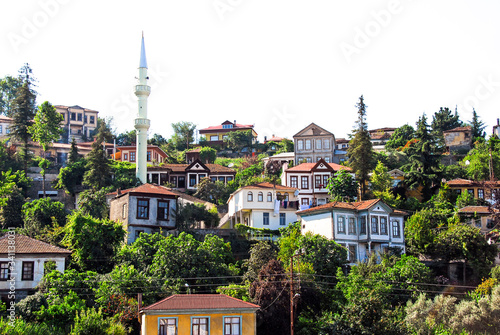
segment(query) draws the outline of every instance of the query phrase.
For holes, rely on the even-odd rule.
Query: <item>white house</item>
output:
[[[12,300],[19,301],[34,291],[44,274],[45,264],[50,263],[52,268],[64,273],[65,267],[65,260],[71,253],[71,251],[22,235],[18,234],[13,230],[9,230],[4,236],[0,237],[0,295],[3,301]]]
[[[179,196],[163,186],[148,184],[144,184],[135,188],[111,193],[107,196],[115,196],[110,201],[110,219],[116,221],[121,222],[127,232],[127,242],[132,244],[141,233],[152,233],[160,231],[160,229],[167,230],[174,229],[176,221],[173,214],[176,207],[176,199]]]
[[[321,235],[334,240],[348,250],[348,258],[351,263],[365,259],[373,252],[383,252],[385,248],[392,247],[401,248],[403,253],[405,252],[404,225],[404,217],[408,213],[393,209],[379,199],[348,203],[342,202],[333,202],[313,208],[297,212],[302,224],[302,233],[310,232]]]
[[[321,205],[328,203],[329,199],[328,191],[327,187],[329,178],[335,175],[335,173],[341,170],[352,171],[349,167],[344,166],[334,163],[329,163],[322,159],[320,159],[314,163],[305,163],[289,168],[285,169],[281,177],[282,184],[290,187],[299,189],[299,194],[298,199],[302,208],[310,206]]]
[[[276,230],[297,221],[297,217],[296,212],[298,208],[297,188],[271,184],[266,182],[243,187],[231,194],[228,200],[228,214],[231,229],[236,223],[241,223],[254,228],[268,228],[272,230]]]

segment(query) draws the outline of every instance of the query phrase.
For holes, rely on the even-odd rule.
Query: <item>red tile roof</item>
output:
[[[283,191],[294,191],[298,189],[296,188],[280,185],[275,185],[271,183],[267,182],[262,182],[260,183],[259,183],[242,187],[242,189],[247,188],[254,188],[271,189],[275,189],[278,191],[282,190]]]
[[[233,174],[236,172],[232,169],[218,164],[204,164],[210,171],[212,173],[229,173]],[[162,168],[166,168],[172,170],[172,172],[185,172],[187,167],[192,164],[163,164],[158,167],[155,167],[156,170],[161,170]]]
[[[492,214],[492,212],[488,206],[467,206],[462,208],[457,212],[461,213],[472,214],[478,213],[476,214]]]
[[[226,295],[218,294],[189,294],[185,295],[173,295],[151,305],[147,306],[142,309],[143,311],[164,310],[179,310],[222,309],[258,309],[260,306],[237,299]]]
[[[121,195],[129,193],[132,194],[143,194],[162,195],[177,196],[176,194],[172,192],[167,188],[163,186],[154,185],[152,184],[147,183],[131,189],[122,190],[120,191]],[[108,193],[108,195],[118,195],[116,190],[115,192]]]
[[[472,130],[471,126],[467,126],[465,127],[458,127],[448,130],[442,132],[444,133],[455,132],[470,131]]]
[[[314,212],[327,210],[334,209],[345,209],[355,211],[359,211],[368,209],[372,207],[379,202],[385,203],[379,199],[370,199],[372,200],[367,200],[356,202],[346,203],[348,202],[336,202],[336,201],[308,209],[297,212],[297,215],[314,213]],[[409,213],[399,210],[393,210],[393,214],[400,215],[406,215]]]
[[[233,124],[233,128],[223,128],[223,124],[221,124],[216,126],[212,126],[202,129],[199,130],[200,134],[201,133],[205,131],[222,130],[230,131],[233,130],[249,129],[253,129],[254,126],[252,125],[237,124],[237,122],[235,126],[231,121],[231,124]]]
[[[309,172],[315,167],[317,163],[303,163],[296,166],[287,169],[286,172],[294,171],[295,172]],[[349,171],[353,170],[349,167],[345,166],[334,163],[326,163],[335,171],[344,170]]]
[[[71,254],[71,251],[41,241],[22,235],[16,233],[12,239],[9,234],[5,234],[4,236],[0,237],[0,254],[9,254],[8,245],[15,245],[15,250],[11,251],[17,254],[58,254],[67,255]],[[14,240],[16,244],[10,244],[8,243],[8,242]]]

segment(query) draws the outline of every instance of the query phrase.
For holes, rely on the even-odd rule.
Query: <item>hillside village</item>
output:
[[[84,334],[89,324],[102,334],[423,334],[494,334],[499,330],[500,268],[499,248],[500,200],[500,123],[487,130],[475,110],[473,121],[461,120],[456,110],[436,105],[436,112],[394,127],[371,129],[366,122],[367,109],[362,95],[350,113],[358,115],[353,133],[332,134],[328,124],[304,124],[290,140],[276,134],[260,143],[251,119],[222,121],[199,128],[189,120],[171,125],[175,135],[168,139],[159,134],[148,134],[147,98],[150,92],[144,52],[135,91],[139,101],[138,117],[129,124],[134,130],[114,135],[110,121],[99,117],[99,111],[77,106],[37,104],[29,65],[22,67],[19,77],[5,77],[0,91],[3,103],[0,118],[0,221],[2,230],[0,240],[0,334],[57,334]]]

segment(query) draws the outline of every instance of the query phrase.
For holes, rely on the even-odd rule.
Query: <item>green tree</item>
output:
[[[136,177],[136,168],[135,164],[128,162],[124,161],[124,162],[112,160],[109,162],[113,178],[111,187],[115,190],[119,188],[123,190],[137,186],[141,184],[140,180]]]
[[[137,239],[131,245],[123,244],[117,255],[117,259],[119,263],[123,265],[132,266],[140,272],[145,273],[149,273],[150,268],[156,253],[159,249],[165,237],[159,233],[155,233],[151,234],[141,233]]]
[[[358,119],[356,122],[356,129],[353,131],[352,138],[349,143],[349,147],[347,151],[348,157],[349,157],[348,164],[353,170],[359,182],[360,188],[361,200],[364,199],[366,191],[366,184],[369,179],[368,173],[374,168],[374,153],[367,128],[366,117],[366,106],[362,95],[356,105],[358,109]]]
[[[251,283],[257,280],[259,272],[264,266],[268,264],[271,259],[277,259],[277,253],[278,249],[276,245],[269,241],[259,241],[258,243],[253,245],[250,250],[250,258],[244,261],[244,265],[248,268],[243,277],[243,282]]]
[[[490,179],[490,161],[491,163],[492,169],[495,176],[500,176],[500,143],[495,138],[491,137],[486,143],[477,143],[473,149],[469,151],[466,157],[462,160],[461,165],[465,168],[468,178],[481,181],[488,180]]]
[[[74,199],[76,192],[80,191],[83,183],[84,175],[86,171],[87,161],[83,158],[75,162],[69,163],[66,167],[59,169],[59,174],[57,178],[54,182],[54,189],[63,189],[66,193],[70,194]]]
[[[127,334],[127,333],[123,325],[122,325],[114,318],[106,318],[103,314],[101,308],[97,311],[93,308],[89,309],[80,311],[80,313],[76,315],[74,327],[69,335],[87,335],[85,334],[102,335],[112,334],[117,335],[123,335]]]
[[[206,201],[211,202],[215,204],[225,204],[228,199],[231,192],[230,191],[225,183],[221,181],[212,182],[210,178],[206,177],[201,180],[197,187],[197,191],[195,192],[194,196]]]
[[[385,167],[383,163],[379,161],[376,167],[373,171],[371,178],[371,185],[372,191],[382,192],[392,187],[392,183],[393,181],[390,175],[389,175],[387,167]]]
[[[173,138],[172,138],[176,148],[179,150],[189,149],[189,144],[193,142],[194,138],[194,132],[196,128],[195,123],[182,121],[183,122],[172,123],[172,127],[174,132]]]
[[[106,201],[106,196],[107,192],[105,188],[95,191],[91,189],[85,190],[79,194],[78,202],[78,206],[79,210],[83,215],[87,215],[92,217],[96,219],[105,219],[109,218],[109,207]]]
[[[22,86],[23,81],[19,78],[11,76],[6,76],[0,80],[0,115],[11,116],[13,111],[13,102],[16,97],[16,93],[18,89]]]
[[[78,149],[77,145],[76,140],[77,139],[73,138],[71,144],[71,148],[69,154],[67,163],[70,165],[77,162],[80,158],[80,156],[78,153]]]
[[[228,133],[224,140],[225,145],[228,149],[240,152],[243,148],[252,148],[254,141],[254,136],[251,129],[244,131],[233,131]]]
[[[130,131],[121,133],[116,136],[116,144],[119,146],[128,146],[132,145],[136,143],[136,138],[137,134],[135,129]]]
[[[480,120],[478,115],[474,108],[473,107],[473,111],[472,120],[468,122],[470,122],[472,130],[472,138],[474,139],[481,138],[485,138],[486,136],[486,132],[485,134],[484,130],[486,126],[483,121]]]
[[[440,148],[444,148],[445,146],[443,132],[449,130],[460,127],[464,124],[460,120],[456,109],[454,115],[448,107],[441,107],[440,110],[433,115],[433,119],[431,125],[432,131],[432,135],[437,139],[437,143]]]
[[[24,223],[22,215],[22,207],[25,203],[25,199],[21,191],[18,187],[14,185],[10,190],[12,191],[6,198],[5,204],[0,205],[0,223],[2,228],[6,229],[9,227],[22,227]]]
[[[22,206],[22,210],[25,232],[32,237],[38,236],[46,230],[52,228],[54,223],[59,226],[64,226],[66,222],[66,212],[63,204],[57,201],[53,201],[50,197],[45,198],[36,199],[31,202],[27,202]]]
[[[39,108],[34,118],[34,122],[29,126],[28,131],[34,141],[38,142],[43,150],[41,158],[39,162],[39,166],[41,169],[41,173],[43,180],[42,186],[44,197],[46,196],[45,189],[45,180],[46,170],[50,165],[50,161],[46,157],[46,153],[50,145],[59,138],[63,131],[60,125],[63,120],[63,116],[57,112],[55,107],[46,100]]]
[[[94,190],[98,190],[111,184],[111,171],[109,160],[106,156],[106,153],[103,145],[107,136],[107,127],[105,122],[101,122],[101,123],[96,140],[92,145],[92,149],[86,158],[87,160],[86,171],[84,175],[83,185],[88,186]]]
[[[336,173],[334,177],[331,177],[328,182],[327,189],[332,201],[353,201],[357,197],[358,193],[358,184],[351,174],[345,170],[341,170]]]
[[[404,147],[408,141],[414,138],[415,131],[413,127],[407,124],[404,125],[396,129],[389,139],[385,145],[385,148],[389,150],[395,150]]]
[[[402,167],[405,172],[405,182],[410,189],[417,189],[421,186],[421,193],[424,201],[430,200],[435,188],[440,186],[441,172],[439,165],[442,150],[438,148],[430,132],[425,114],[417,121],[417,130],[415,134],[416,140],[409,145],[405,150],[410,162]]]
[[[17,90],[16,97],[13,102],[12,107],[12,123],[9,128],[11,136],[16,140],[22,143],[21,157],[22,157],[24,172],[27,173],[28,163],[30,159],[29,144],[31,137],[28,130],[35,114],[35,105],[36,95],[32,92],[28,83],[24,82],[22,86]]]
[[[207,209],[203,204],[195,203],[186,203],[185,205],[179,204],[176,208],[174,214],[176,221],[176,225],[179,230],[184,231],[190,231],[201,227],[202,223],[206,228],[218,227],[217,226],[220,220],[217,211],[216,207],[211,209]]]
[[[69,218],[64,230],[65,234],[62,243],[72,251],[72,260],[82,271],[91,270],[101,273],[105,273],[110,272],[113,267],[113,257],[123,242],[126,234],[121,224],[105,219],[96,219],[90,216],[86,216],[79,212],[74,212]]]
[[[217,150],[214,149],[210,147],[202,147],[200,150],[200,160],[205,163],[214,163],[216,158],[217,158]]]
[[[413,214],[405,223],[404,234],[408,253],[414,255],[427,254],[432,250],[432,246],[438,233],[438,228],[446,227],[448,217],[452,212],[449,210],[443,210],[431,208],[429,209],[424,209]]]
[[[161,146],[167,144],[168,141],[162,135],[155,133],[150,140],[149,138],[148,140],[148,144],[159,146]]]

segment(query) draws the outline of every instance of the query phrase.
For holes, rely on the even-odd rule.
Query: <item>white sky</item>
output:
[[[254,124],[260,140],[273,134],[290,138],[312,121],[343,138],[351,131],[357,116],[355,105],[362,93],[366,99],[368,128],[398,127],[406,123],[413,125],[424,111],[430,120],[440,106],[454,108],[456,104],[462,121],[471,120],[472,104],[485,124],[488,135],[500,114],[500,2],[495,0],[383,1],[285,0],[95,1],[66,0],[0,1],[0,77],[14,74],[27,61],[38,79],[39,103],[47,100],[54,104],[77,105],[99,111],[101,117],[113,117],[116,132],[132,130],[137,111],[133,88],[139,62],[141,31],[145,34],[146,51],[152,92],[149,98],[148,117],[151,121],[150,136],[157,132],[168,139],[172,134],[171,123],[182,121],[194,122],[199,130],[229,120],[245,124]]]

